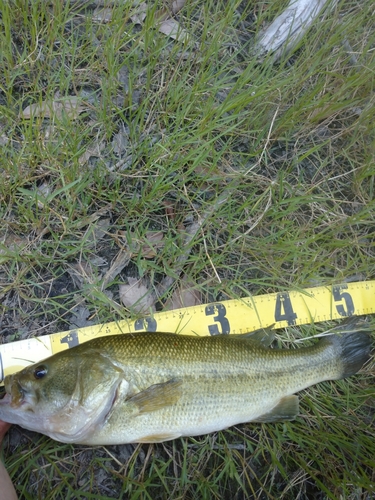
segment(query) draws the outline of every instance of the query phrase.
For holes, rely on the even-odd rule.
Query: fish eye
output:
[[[44,377],[47,373],[48,370],[47,370],[46,366],[42,365],[40,365],[34,369],[34,376],[36,379],[40,379]]]

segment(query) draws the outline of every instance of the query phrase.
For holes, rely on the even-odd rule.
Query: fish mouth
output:
[[[18,408],[25,403],[25,391],[22,387],[19,382],[11,381],[5,384],[5,392],[4,396],[0,400],[0,405],[9,405],[13,408]]]
[[[4,393],[0,395],[0,405],[4,405],[9,404],[11,403],[11,399],[12,399],[10,394],[8,393]]]

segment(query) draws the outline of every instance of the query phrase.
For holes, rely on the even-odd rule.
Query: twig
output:
[[[197,221],[191,224],[188,228],[185,234],[183,244],[184,251],[177,257],[175,267],[175,274],[180,275],[192,249],[192,242],[196,236],[201,230],[202,227],[212,214],[216,212],[220,205],[226,202],[231,193],[227,191],[221,195],[199,216]],[[163,296],[175,282],[175,278],[167,275],[156,288],[159,297]],[[212,263],[211,259],[208,260]],[[217,272],[216,274],[218,278]]]
[[[209,254],[205,236],[201,224],[200,229],[202,236],[205,251],[207,258],[208,258],[212,268],[220,284],[221,283],[222,283],[221,279],[217,271]],[[201,219],[201,217],[193,205],[192,207],[197,214],[199,222]],[[184,185],[184,189],[186,196],[187,194],[186,185],[185,187]],[[226,195],[226,200],[228,196],[229,195]]]
[[[71,7],[79,7],[83,6],[90,7],[111,7],[114,5],[124,3],[124,1],[118,0],[111,0],[113,1],[105,0],[64,0],[64,4],[69,3]],[[49,1],[49,5],[53,5],[54,3]]]
[[[270,141],[272,131],[275,120],[277,115],[280,108],[280,104],[279,104],[275,112],[270,125],[267,136],[266,142],[264,146],[261,154],[259,158],[255,164],[246,171],[245,175],[248,175],[250,171],[251,171],[261,164],[261,162],[268,146]]]
[[[248,229],[243,233],[232,240],[231,239],[231,243],[232,243],[242,238],[247,235],[254,230],[257,225],[258,225],[265,215],[270,207],[272,202],[272,188],[271,190],[272,183],[269,188],[270,190],[268,200],[265,208],[262,213],[257,219],[251,226],[249,229]]]

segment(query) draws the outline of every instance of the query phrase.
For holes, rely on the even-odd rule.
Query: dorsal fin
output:
[[[274,324],[269,326],[270,327],[258,329],[254,331],[243,334],[231,334],[230,336],[238,339],[247,340],[254,342],[261,345],[263,347],[269,347],[272,343],[274,341],[275,335],[273,328]]]

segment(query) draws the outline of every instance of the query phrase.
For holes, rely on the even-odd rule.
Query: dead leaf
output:
[[[109,211],[111,211],[112,207],[112,203],[108,204],[92,214],[88,216],[84,217],[78,221],[77,222],[77,228],[80,229],[91,224],[92,224],[98,219],[104,215]],[[100,225],[103,229],[103,226],[107,225],[107,221],[105,224],[101,223]]]
[[[186,0],[176,0],[174,1],[173,2],[171,8],[173,14],[175,14],[179,12],[185,4],[186,2]]]
[[[112,144],[113,150],[114,153],[120,156],[127,151],[129,142],[129,138],[130,132],[128,127],[122,122],[120,126],[120,130],[115,134],[112,140]]]
[[[0,253],[4,253],[8,250],[11,251],[15,251],[19,252],[30,243],[28,239],[28,238],[11,233],[10,232],[0,243],[1,247],[0,249]]]
[[[113,281],[129,263],[132,256],[131,252],[127,250],[121,249],[111,264],[111,266],[104,276],[102,281],[101,288],[103,291],[107,287],[109,283]]]
[[[87,261],[81,259],[68,265],[67,270],[72,279],[75,288],[80,289],[86,284],[93,285],[97,283],[100,276],[100,272],[99,268],[107,265],[107,261],[101,257],[97,255],[91,255]]]
[[[109,23],[112,19],[112,16],[113,12],[112,8],[106,7],[100,7],[94,10],[92,20],[95,22]]]
[[[134,12],[130,17],[131,21],[135,24],[143,24],[144,19],[146,18],[147,12],[147,5],[145,2],[141,2],[136,8]]]
[[[36,117],[49,118],[56,118],[61,119],[64,115],[71,119],[75,120],[85,108],[80,97],[71,96],[64,99],[49,101],[44,101],[41,103],[35,103],[28,106],[21,112],[21,117],[28,119],[31,119]]]
[[[100,157],[101,155],[101,150],[102,152],[106,145],[106,143],[104,140],[99,141],[101,142],[96,142],[87,148],[87,150],[79,157],[78,161],[80,165],[83,165],[87,163],[89,159],[93,156],[96,157]]]
[[[160,32],[168,36],[173,39],[181,41],[188,42],[189,40],[189,36],[188,32],[181,28],[179,22],[174,19],[166,19],[159,24],[158,29]]]
[[[71,278],[74,286],[77,289],[81,289],[84,284],[93,284],[95,275],[91,266],[88,262],[81,260],[71,264],[67,267],[67,271]]]
[[[165,244],[164,240],[164,236],[162,231],[157,232],[147,232],[145,235],[146,242],[141,245],[140,249],[141,255],[145,258],[150,259],[154,258],[157,254],[157,250],[163,248]]]
[[[169,18],[173,15],[179,12],[185,4],[187,0],[176,0],[167,8],[163,8],[157,11],[155,15],[156,19],[158,19],[158,21],[163,21]]]
[[[165,304],[163,310],[171,310],[199,305],[202,303],[201,293],[197,289],[197,285],[184,276],[179,285],[174,291],[172,295],[168,299]]]
[[[30,243],[29,239],[25,237],[16,235],[16,234],[11,233],[0,238],[0,264],[3,264],[9,260],[14,259],[14,253],[21,254],[22,250],[26,248]]]
[[[165,212],[167,217],[172,220],[175,219],[175,203],[172,202],[167,200],[165,200],[161,203],[163,204],[165,208]]]
[[[92,326],[95,322],[90,319],[91,314],[89,309],[83,304],[77,306],[72,310],[72,314],[70,318],[70,325],[69,325],[72,330],[85,327]],[[71,335],[74,335],[73,331]],[[74,338],[72,336],[72,341]]]
[[[154,13],[154,18],[156,21],[156,26],[160,32],[176,40],[177,39],[185,42],[189,41],[189,34],[182,28],[177,20],[171,18],[170,16],[177,13],[183,7],[187,0],[175,0],[169,9],[163,8]],[[147,5],[145,2],[141,2],[136,8],[130,18],[134,24],[143,24],[144,21],[147,15]]]
[[[8,144],[10,140],[5,134],[1,134],[0,137],[0,147],[3,146],[7,145]]]
[[[119,285],[119,293],[121,301],[125,306],[137,313],[149,313],[155,311],[154,303],[156,299],[154,293],[151,292],[145,284],[142,279],[128,277],[127,279],[129,284],[123,284]]]
[[[45,182],[44,183],[37,187],[36,192],[37,203],[39,208],[43,208],[44,206],[44,200],[51,194],[52,190],[51,186]]]
[[[85,248],[94,248],[97,246],[98,242],[102,240],[108,233],[108,231],[112,223],[110,218],[102,218],[95,222],[92,222],[86,232],[85,237]]]
[[[135,232],[130,233],[130,243],[128,243],[127,238],[127,233],[123,231],[119,231],[117,235],[118,244],[122,247],[127,249],[131,253],[131,257],[138,256],[140,253],[143,258],[152,259],[157,255],[158,250],[164,247],[165,243],[164,239],[164,235],[162,231],[154,232],[156,231],[148,231],[141,240]]]

